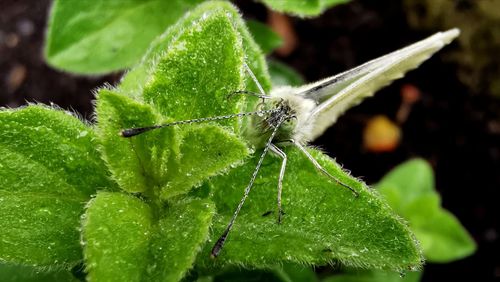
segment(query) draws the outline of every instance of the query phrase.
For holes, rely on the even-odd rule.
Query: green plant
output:
[[[431,166],[425,161],[421,159],[413,159],[401,164],[388,173],[375,187],[397,213],[407,220],[411,229],[415,234],[422,247],[424,256],[427,262],[436,263],[445,263],[464,258],[475,252],[476,246],[473,240],[457,219],[449,212],[441,207],[439,194],[435,190],[434,177]],[[405,275],[403,279],[396,273],[377,270],[355,270],[351,269],[345,273],[326,278],[324,282],[338,282],[361,281],[371,282],[384,281],[419,281],[421,272],[412,272]]]
[[[203,0],[172,0],[168,1],[148,0],[70,1],[54,0],[49,23],[47,41],[44,53],[48,63],[56,68],[80,74],[102,74],[131,67],[138,63],[154,39],[172,25],[188,10],[205,1]],[[327,8],[334,5],[347,2],[346,0],[328,0],[300,1],[262,0],[269,8],[302,16],[311,16],[318,15]],[[265,53],[281,45],[281,39],[262,24],[256,21],[250,21],[249,26]]]
[[[72,1],[55,0],[51,10],[45,54],[47,61],[53,66],[68,71],[85,74],[105,73],[130,67],[137,63],[148,48],[152,40],[162,33],[189,9],[204,0],[178,0],[164,1],[148,0]]]
[[[289,160],[284,186],[284,207],[287,214],[282,225],[275,224],[274,217],[262,216],[275,206],[275,185],[280,163],[277,159],[267,158],[256,185],[221,256],[215,260],[209,259],[209,251],[230,217],[253,170],[257,160],[240,133],[246,125],[243,120],[232,120],[214,124],[203,124],[169,128],[128,139],[117,136],[121,129],[177,120],[241,112],[254,107],[257,100],[242,96],[227,100],[227,94],[235,90],[256,88],[243,72],[243,62],[249,64],[267,91],[271,84],[263,56],[234,7],[225,2],[205,2],[184,16],[152,42],[143,59],[126,74],[118,86],[98,90],[96,106],[97,124],[88,124],[61,110],[40,105],[30,105],[21,109],[5,109],[0,112],[0,213],[2,217],[0,224],[0,260],[6,265],[25,265],[43,272],[58,270],[65,277],[72,268],[76,273],[83,260],[88,279],[102,281],[118,280],[122,281],[149,280],[178,281],[190,271],[199,275],[213,275],[235,266],[274,270],[281,277],[296,268],[281,269],[275,266],[283,263],[322,265],[337,261],[347,266],[398,271],[420,269],[422,259],[420,251],[409,229],[378,195],[363,183],[347,174],[334,161],[314,148],[309,150],[331,173],[360,192],[360,198],[354,198],[337,184],[319,175],[307,159],[293,148],[287,149]],[[67,49],[55,41],[55,37],[64,42],[75,33],[58,31],[58,17],[73,23],[76,30],[83,29],[70,8],[61,1],[56,1],[47,45],[59,46],[62,52],[57,61],[61,68],[83,72],[102,72],[124,67],[136,61],[131,55],[115,56],[103,51],[114,42],[96,44],[96,49],[82,50],[94,45],[91,40]],[[152,8],[146,5],[136,8],[131,0],[124,15],[135,17],[136,10]],[[74,64],[78,54],[89,57],[97,53],[103,57]],[[117,32],[111,23],[99,36]],[[145,35],[136,44],[148,44],[153,35]],[[56,47],[46,47],[50,58],[51,52]],[[100,14],[85,19],[87,23]]]
[[[473,253],[476,248],[474,241],[456,218],[449,212],[440,206],[440,195],[435,191],[434,177],[432,169],[428,163],[420,159],[413,159],[402,164],[386,175],[377,185],[378,191],[382,194],[389,204],[395,211],[409,222],[410,227],[415,234],[422,247],[424,255],[427,261],[437,263],[444,263],[463,258]]]
[[[322,13],[323,11],[332,6],[348,2],[350,0],[311,0],[307,1],[295,0],[288,1],[276,0],[260,0],[272,9],[277,11],[282,12],[293,14],[299,16],[316,16]]]

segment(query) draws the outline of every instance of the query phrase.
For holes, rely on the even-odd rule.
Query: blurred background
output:
[[[291,65],[308,83],[340,72],[424,38],[438,31],[458,26],[462,31],[460,38],[417,69],[349,111],[314,144],[322,148],[356,176],[360,177],[370,184],[376,183],[390,169],[411,157],[423,157],[431,163],[436,175],[436,186],[443,199],[443,206],[456,215],[478,244],[478,251],[470,257],[448,264],[426,264],[422,281],[462,280],[486,281],[500,279],[499,230],[497,217],[500,213],[498,191],[500,183],[500,0],[424,0],[352,1],[328,10],[319,17],[304,19],[282,15],[270,11],[259,2],[235,1],[245,18],[266,22],[285,39],[283,46],[271,53],[270,58]],[[0,107],[17,107],[30,102],[53,103],[78,113],[89,121],[93,115],[93,91],[105,83],[115,84],[123,73],[100,76],[82,77],[54,70],[44,62],[42,49],[50,0],[0,0]],[[380,131],[384,137],[382,141],[372,140]]]

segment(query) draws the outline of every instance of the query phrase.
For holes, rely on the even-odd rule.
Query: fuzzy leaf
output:
[[[242,39],[242,43],[245,56],[245,61],[256,76],[258,82],[266,93],[269,93],[271,86],[271,82],[265,58],[259,46],[254,40],[245,23],[237,11],[233,6],[232,8],[226,7],[230,15],[234,25]],[[251,90],[249,91],[259,92],[259,89],[253,80],[252,80],[245,71],[245,90]],[[247,101],[245,110],[248,111],[254,110],[258,100],[253,99]]]
[[[318,281],[315,273],[311,267],[306,267],[294,264],[286,264],[284,265],[276,266],[269,270],[259,269],[243,269],[240,267],[233,267],[226,269],[221,273],[217,274],[212,277],[206,276],[202,278],[216,282],[251,282],[255,281],[280,282],[314,282]],[[199,279],[198,279],[198,281],[204,281]]]
[[[208,1],[200,5],[188,13],[173,26],[155,40],[141,62],[123,78],[118,89],[121,93],[141,99],[144,89],[144,85],[151,79],[168,50],[176,48],[175,46],[181,46],[185,43],[179,40],[180,34],[188,33],[193,29],[197,29],[202,24],[206,25],[207,21],[213,22],[213,18],[225,18],[231,21],[233,28],[221,32],[227,34],[221,39],[236,40],[232,36],[236,36],[237,41],[231,57],[244,55],[244,59],[253,71],[260,83],[267,92],[270,88],[270,81],[264,57],[259,47],[255,42],[236,8],[228,2],[218,1]],[[237,81],[228,81],[226,85],[222,85],[228,92],[219,94],[227,95],[232,91],[245,89],[254,91],[258,90],[242,68],[243,57],[239,59],[240,65],[226,66],[222,71],[232,77],[229,73],[245,76],[245,84],[241,84],[243,79],[238,77]],[[193,71],[201,74],[212,67],[206,65],[201,69],[190,68],[191,62],[187,65],[181,65],[172,71],[174,76],[178,76],[175,72]],[[208,62],[218,58],[222,61],[230,61],[217,53],[214,58],[205,56],[201,58],[195,57],[183,50],[182,54],[187,56],[189,60],[196,60]],[[181,91],[193,92],[193,88],[211,87],[211,80],[208,86],[205,81],[196,81],[191,81],[194,87],[186,83],[187,89]],[[212,87],[211,92],[205,93],[189,93],[196,99],[205,99],[208,95],[212,95],[219,90]],[[213,35],[206,44],[205,49],[211,48],[217,51],[218,42],[211,46],[208,42],[219,41],[219,35]],[[230,99],[237,104],[244,104],[244,97],[240,96]],[[173,95],[177,95],[177,88],[185,84],[173,86]],[[229,112],[233,104],[229,107],[225,107],[225,112],[217,112],[218,115]],[[184,106],[180,103],[175,105],[178,111]],[[192,45],[204,43],[202,42],[193,42]],[[200,18],[204,19],[204,23],[200,23]],[[188,66],[189,70],[180,68]],[[187,118],[195,118],[194,114]],[[238,48],[243,48],[242,54]],[[223,101],[224,106],[228,101]],[[215,65],[221,65],[218,61]],[[176,117],[170,113],[169,116]],[[237,111],[242,111],[239,107]]]
[[[202,247],[202,245],[208,239],[209,231],[215,209],[214,204],[208,200],[191,199],[189,200],[182,200],[167,207],[154,230],[155,234],[152,239],[150,244],[151,262],[148,272],[148,281],[179,281],[186,273],[190,269]]]
[[[231,99],[226,99],[231,92],[243,88],[245,82],[242,69],[244,53],[241,44],[250,38],[237,12],[232,5],[224,2],[209,2],[198,7],[158,39],[143,60],[142,64],[128,74],[116,90],[101,90],[98,103],[99,135],[102,141],[104,155],[116,180],[129,192],[141,192],[151,195],[155,195],[154,187],[162,188],[162,195],[164,199],[186,192],[209,177],[245,158],[248,152],[244,144],[234,136],[215,126],[203,124],[198,127],[191,124],[180,126],[178,132],[176,128],[167,128],[173,132],[166,136],[160,137],[157,133],[151,132],[125,140],[117,135],[120,130],[131,127],[154,125],[161,123],[161,115],[166,116],[164,122],[223,115],[240,112],[245,99],[244,95],[237,95]],[[254,52],[251,62],[260,65],[262,57],[258,48],[253,48],[256,43],[250,44],[249,53]],[[232,126],[237,133],[241,124],[241,119],[233,119],[220,123]],[[158,154],[155,158],[149,157],[153,154]],[[136,85],[147,84],[141,88]],[[147,104],[139,102],[144,99]]]
[[[284,86],[299,86],[304,84],[304,80],[300,74],[290,67],[286,65],[275,60],[268,60],[269,71],[270,73],[273,87]]]
[[[161,113],[177,120],[183,120],[221,115],[231,113],[238,112],[237,103],[239,99],[227,99],[230,92],[240,89],[243,82],[241,67],[243,63],[243,53],[240,39],[229,18],[221,11],[216,11],[186,26],[160,58],[155,70],[143,90],[144,100],[153,105]],[[220,123],[234,126],[238,125],[238,119],[233,119]]]
[[[350,0],[309,0],[305,1],[301,0],[292,0],[288,1],[278,0],[260,0],[264,3],[270,8],[279,12],[289,13],[294,15],[303,16],[316,16],[320,14],[325,10],[333,6],[340,4],[346,3]]]
[[[248,20],[247,23],[248,28],[257,44],[259,45],[263,52],[267,54],[271,52],[275,49],[280,47],[283,43],[283,39],[267,25],[258,21],[254,20]]]
[[[171,204],[163,211],[132,196],[120,193],[106,193],[100,193],[90,203],[83,223],[85,247],[85,258],[87,263],[88,279],[95,281],[179,281],[191,266],[202,244],[207,238],[212,216],[214,209],[213,204],[206,200],[184,200]]]
[[[379,198],[373,191],[367,189],[363,183],[347,175],[329,158],[315,150],[309,150],[327,170],[360,193],[360,198],[355,198],[351,192],[320,174],[309,161],[296,148],[286,148],[288,163],[284,178],[283,205],[285,215],[282,224],[276,224],[276,212],[271,216],[263,216],[276,209],[276,187],[281,161],[277,158],[267,157],[254,187],[237,220],[224,248],[215,262],[207,261],[208,254],[212,245],[222,232],[242,195],[256,164],[256,156],[244,166],[234,169],[226,176],[220,176],[210,181],[213,189],[213,199],[216,203],[219,216],[214,219],[214,232],[212,236],[212,244],[208,244],[201,265],[226,264],[233,264],[263,267],[285,262],[308,264],[323,265],[335,260],[349,266],[395,270],[418,269],[421,265],[421,258],[419,250],[410,231]]]
[[[202,181],[212,176],[220,173],[220,171],[228,168],[228,164],[236,164],[246,157],[249,153],[246,145],[235,136],[217,126],[212,126],[192,126],[182,130],[182,142],[180,148],[180,159],[170,166],[172,171],[169,175],[168,181],[162,191],[162,198],[167,198],[188,192],[192,187],[200,185]]]
[[[152,42],[150,47],[142,59],[140,63],[124,76],[117,90],[127,95],[142,98],[143,88],[157,70],[160,62],[165,56],[165,52],[166,52],[179,41],[177,37],[184,33],[184,29],[191,29],[194,27],[199,27],[199,25],[193,27],[193,23],[197,23],[201,17],[208,17],[212,18],[218,16],[225,11],[220,8],[227,4],[214,1],[215,2],[210,1],[202,4],[187,13],[174,25],[165,31],[162,35],[158,37]]]
[[[49,63],[57,68],[77,73],[88,74],[105,73],[126,68],[138,62],[154,38],[161,34],[166,28],[172,24],[186,11],[203,0],[179,0],[167,1],[145,0],[70,1],[56,0],[52,6],[45,49],[45,55]]]
[[[389,204],[394,208],[396,212],[409,221],[411,229],[414,231],[422,246],[426,260],[433,262],[448,262],[465,257],[473,253],[476,249],[475,244],[471,237],[457,219],[450,213],[440,206],[440,198],[434,187],[434,178],[431,166],[423,160],[419,159],[415,159],[402,164],[386,175],[377,186],[381,194],[385,196]]]
[[[70,271],[64,270],[46,271],[26,266],[14,265],[0,264],[0,281],[5,282],[55,282],[53,281],[62,282],[78,282],[79,280],[73,276]]]
[[[30,106],[17,110],[0,110],[0,219],[0,238],[0,259],[4,262],[37,266],[48,266],[71,267],[81,260],[81,252],[78,229],[80,215],[83,211],[84,204],[97,189],[116,189],[114,184],[109,181],[105,167],[96,150],[95,136],[93,130],[69,113],[40,106]]]
[[[78,229],[80,216],[86,199],[73,195],[55,195],[48,193],[31,193],[25,192],[19,193],[2,190],[0,194],[0,214],[2,219],[0,225],[0,234],[2,239],[0,247],[1,260],[7,262],[37,266],[56,266],[71,267],[81,260],[81,250],[79,244],[79,234]]]
[[[101,89],[98,96],[96,113],[98,117],[98,135],[101,145],[101,151],[115,180],[120,184],[121,188],[129,192],[142,192],[148,194],[154,193],[153,187],[164,185],[168,171],[168,162],[170,157],[178,152],[179,142],[179,137],[175,128],[171,127],[153,131],[130,138],[120,137],[120,132],[125,129],[159,124],[166,121],[150,106],[107,89]]]
[[[273,273],[279,277],[283,282],[312,282],[319,281],[312,267],[308,266],[303,266],[296,264],[284,264],[286,265],[279,266],[274,268]]]
[[[84,255],[88,274],[87,278],[91,281],[140,281],[149,263],[148,257],[149,253],[148,249],[150,242],[154,220],[154,216],[149,206],[137,198],[125,194],[104,192],[98,193],[97,197],[89,202],[83,222]]]
[[[213,276],[204,276],[198,279],[199,282],[205,281],[222,282],[253,282],[257,281],[274,282],[285,282],[279,278],[275,273],[269,271],[256,269],[255,270],[249,269],[239,268],[230,271],[226,271],[223,273]]]
[[[188,192],[194,186],[199,185],[202,181],[244,158],[248,153],[246,146],[235,136],[215,125],[188,125],[183,129],[178,129],[171,127],[153,131],[130,138],[122,138],[118,133],[123,129],[163,123],[154,109],[146,104],[139,103],[132,99],[102,88],[99,95],[97,111],[99,119],[99,135],[102,145],[102,152],[116,181],[128,192],[141,192],[153,197],[157,192],[155,188],[162,188],[162,198],[167,198]]]
[[[23,191],[34,192],[35,188],[39,192],[51,192],[59,194],[79,194],[84,197],[88,197],[99,187],[106,187],[110,185],[104,164],[100,159],[99,153],[95,150],[96,144],[93,129],[69,113],[39,105],[32,105],[21,109],[0,111],[0,148],[5,151],[0,156],[3,165],[0,171],[0,189],[18,192]],[[57,185],[44,186],[36,183],[53,183],[57,181]],[[35,182],[31,173],[35,173],[37,178]],[[34,168],[32,172],[27,173],[30,168]],[[67,185],[60,184],[63,180]],[[45,170],[40,173],[39,168]],[[14,155],[9,156],[7,151]],[[20,172],[24,177],[19,177]]]
[[[370,270],[368,271],[360,271],[337,275],[332,276],[327,278],[322,281],[325,282],[416,282],[420,281],[422,274],[421,272],[410,272],[403,275],[399,273],[395,272],[391,272],[376,270]]]

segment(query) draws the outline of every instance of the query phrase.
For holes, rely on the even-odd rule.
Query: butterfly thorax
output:
[[[279,100],[290,108],[289,112],[293,113],[293,123],[288,126],[285,124],[284,132],[285,130],[288,135],[287,139],[292,139],[297,142],[304,144],[308,142],[311,130],[314,122],[314,118],[311,114],[313,110],[318,104],[314,101],[297,94],[295,88],[287,87],[280,87],[272,91],[271,94],[272,99]]]
[[[284,88],[277,91],[279,92],[272,92],[271,97],[258,105],[258,110],[273,110],[261,116],[256,116],[251,120],[252,126],[248,127],[253,129],[246,132],[249,139],[252,144],[257,147],[262,147],[270,135],[273,130],[277,129],[276,136],[272,143],[277,143],[290,140],[294,140],[303,143],[307,142],[304,133],[308,131],[311,126],[308,126],[310,113],[316,105],[314,101],[298,96]]]

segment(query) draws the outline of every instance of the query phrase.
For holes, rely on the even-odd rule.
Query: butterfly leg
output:
[[[230,99],[232,96],[240,94],[249,95],[257,97],[263,100],[272,98],[270,97],[272,96],[262,95],[262,94],[251,91],[245,90],[236,90],[238,91],[234,91],[227,95],[227,99]]]
[[[277,224],[281,223],[282,218],[283,214],[281,198],[282,194],[282,184],[286,167],[287,161],[287,156],[280,148],[273,144],[270,145],[270,150],[277,155],[282,158],[282,163],[278,180],[278,186],[277,203],[278,211]]]
[[[340,185],[348,189],[353,193],[355,197],[359,197],[359,193],[354,189],[348,185],[344,183],[332,175],[322,167],[310,153],[306,150],[304,146],[295,141],[291,140],[295,146],[299,148],[304,154],[312,163],[316,168],[317,169],[323,173],[323,174],[332,179]]]
[[[233,92],[228,95],[228,99],[237,94],[242,94],[254,96],[259,98],[263,100],[262,101],[261,103],[265,103],[265,100],[271,98],[271,96],[267,95],[264,90],[263,88],[250,68],[246,63],[243,63],[246,72],[248,73],[252,80],[259,90],[260,94],[252,91],[244,90],[238,90]]]
[[[252,175],[249,183],[245,189],[243,197],[241,199],[226,228],[213,247],[211,251],[211,257],[214,258],[218,256],[224,245],[240,211],[250,192],[252,188],[263,161],[267,153],[272,146],[272,142],[283,120],[280,120],[277,126],[273,130],[267,142],[259,159],[255,169]]]
[[[244,62],[243,65],[246,71],[250,76],[259,90],[261,95],[263,96],[267,96],[267,95],[263,88],[259,82],[255,75],[247,64],[248,63]]]

